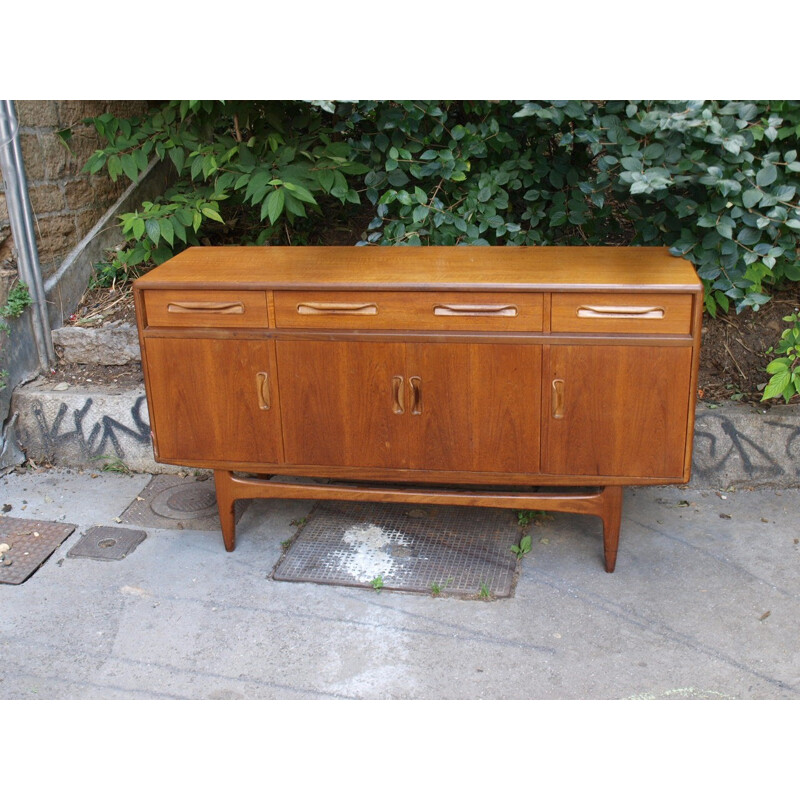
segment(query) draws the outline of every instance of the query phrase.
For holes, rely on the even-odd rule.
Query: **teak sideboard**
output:
[[[213,470],[225,548],[235,545],[234,500],[259,497],[337,499],[503,507],[592,514],[602,518],[605,570],[615,570],[624,485],[683,483],[689,481],[703,290],[692,265],[660,248],[571,247],[201,247],[189,249],[135,281],[134,290],[154,451],[157,461]],[[305,483],[269,481],[276,474],[329,480]]]

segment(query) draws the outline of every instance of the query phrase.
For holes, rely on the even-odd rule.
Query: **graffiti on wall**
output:
[[[774,483],[796,483],[800,476],[800,425],[763,419],[759,419],[759,428],[771,430],[769,443],[764,436],[758,436],[759,440],[739,430],[731,419],[721,414],[706,413],[698,416],[698,423],[704,423],[695,427],[693,474],[699,480],[712,482],[720,476],[733,473],[744,474],[740,479],[756,485]]]
[[[86,461],[112,454],[121,459],[129,454],[130,445],[150,445],[150,425],[144,420],[145,397],[140,395],[128,410],[131,424],[126,424],[105,413],[92,423],[89,416],[93,405],[93,398],[87,398],[80,409],[73,409],[70,415],[68,405],[62,402],[53,418],[48,421],[42,402],[36,401],[32,407],[43,451],[49,455],[69,449],[74,455]]]

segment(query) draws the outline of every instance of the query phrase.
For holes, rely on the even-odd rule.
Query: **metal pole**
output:
[[[19,277],[28,287],[32,299],[33,329],[40,365],[46,371],[55,358],[46,304],[46,300],[38,254],[32,211],[18,136],[18,123],[13,101],[4,99],[0,104],[0,167],[4,179],[10,227],[17,252]]]

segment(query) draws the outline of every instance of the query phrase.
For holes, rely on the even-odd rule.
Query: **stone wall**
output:
[[[40,263],[45,281],[56,270],[63,259],[88,232],[129,185],[128,179],[122,175],[114,184],[104,171],[91,176],[81,171],[88,158],[102,144],[93,127],[83,124],[82,120],[108,112],[118,116],[133,116],[147,109],[147,101],[19,100],[15,102],[19,126],[19,138],[36,227]],[[8,271],[16,263],[11,238],[3,186],[0,182],[0,270]],[[56,131],[72,128],[72,137],[68,149],[62,142]]]

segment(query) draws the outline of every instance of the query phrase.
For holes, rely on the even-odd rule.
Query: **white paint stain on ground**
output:
[[[411,544],[407,537],[398,531],[384,529],[374,524],[362,523],[348,528],[343,535],[343,541],[351,548],[347,550],[336,550],[330,555],[340,569],[359,581],[371,581],[380,575],[384,580],[391,576],[401,565],[391,554],[390,550],[394,545],[407,546]]]

